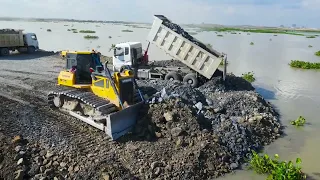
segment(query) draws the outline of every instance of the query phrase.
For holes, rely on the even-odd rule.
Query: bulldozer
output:
[[[57,80],[58,90],[49,92],[48,97],[48,103],[51,108],[56,109],[69,114],[103,131],[114,141],[130,131],[136,123],[140,108],[141,108],[145,100],[135,80],[133,72],[129,70],[122,72],[113,72],[107,68],[107,62],[103,65],[100,60],[100,54],[93,51],[70,51],[66,53],[66,64],[65,69],[60,72]]]

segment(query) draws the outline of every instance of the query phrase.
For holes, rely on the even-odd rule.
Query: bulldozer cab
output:
[[[92,72],[91,68],[95,71],[100,72],[103,70],[103,66],[100,61],[100,57],[98,53],[91,52],[87,51],[89,52],[67,52],[66,55],[66,69],[70,71],[74,71],[75,75],[75,84],[91,84],[92,82],[91,74]]]

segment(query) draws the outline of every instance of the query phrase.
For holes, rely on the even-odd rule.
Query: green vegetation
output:
[[[243,74],[242,73],[242,78],[251,83],[255,81],[254,73],[252,72],[248,72]]]
[[[79,32],[75,30],[74,32],[73,30],[73,33],[77,33]]]
[[[304,36],[304,34],[298,33],[291,31],[280,29],[249,29],[239,28],[219,27],[202,27],[201,29],[204,31],[220,31],[218,32],[225,31],[238,31],[245,32],[258,33],[262,33],[285,34],[295,35]]]
[[[116,45],[114,44],[113,43],[109,49],[109,52],[114,49],[115,49]]]
[[[222,60],[220,64],[220,66],[223,66],[224,64],[224,60]],[[230,62],[226,61],[226,65],[230,64],[228,63]]]
[[[47,29],[47,32],[51,32],[52,30],[51,29]]]
[[[122,30],[122,32],[134,32],[131,30],[125,29],[127,30]]]
[[[95,31],[89,30],[81,30],[78,32],[83,33],[95,33]]]
[[[125,26],[131,27],[134,28],[138,28],[151,29],[150,27],[146,27],[137,25],[126,24]]]
[[[250,45],[254,45],[253,41],[252,43],[251,41]]]
[[[310,45],[308,47],[310,48],[314,46]]]
[[[305,38],[316,38],[316,36],[308,36]]]
[[[188,34],[193,35],[199,34],[195,32],[188,32]]]
[[[100,37],[96,36],[87,35],[83,37],[86,39],[98,39]]]
[[[219,37],[223,37],[224,36],[220,34],[216,35]]]
[[[288,162],[279,160],[279,156],[276,154],[274,155],[274,159],[270,158],[267,154],[261,156],[255,152],[253,150],[253,155],[250,161],[249,169],[253,169],[256,173],[261,174],[265,174],[269,175],[267,179],[268,180],[301,180],[306,179],[306,175],[302,172],[300,165],[301,164],[301,160],[300,158],[296,158],[296,165],[291,161]]]
[[[291,60],[290,64],[289,64],[291,67],[305,69],[320,69],[320,63],[316,63],[308,62],[297,60]]]
[[[315,53],[316,56],[320,56],[320,51],[318,51],[316,52]]]
[[[306,119],[304,117],[300,116],[295,120],[293,120],[289,123],[292,125],[299,126],[304,126],[305,122],[306,124]]]

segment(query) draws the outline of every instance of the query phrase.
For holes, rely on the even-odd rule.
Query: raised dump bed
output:
[[[155,15],[152,27],[148,36],[148,41],[154,44],[175,59],[180,61],[191,69],[208,79],[210,79],[218,68],[220,64],[223,60],[226,61],[226,55],[219,52],[205,45],[198,40],[194,38],[186,32],[178,25],[173,23],[163,15]],[[224,62],[224,78],[225,80],[226,68],[226,62]]]

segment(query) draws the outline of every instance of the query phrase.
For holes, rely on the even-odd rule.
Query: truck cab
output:
[[[36,34],[34,33],[25,33],[24,35],[23,33],[24,42],[26,47],[34,47],[36,51],[37,50],[39,49],[39,45]]]
[[[120,71],[121,67],[125,66],[134,67],[137,65],[141,64],[143,59],[142,44],[139,42],[127,42],[125,43],[121,43],[116,45],[114,49],[113,62],[113,71]]]

